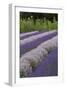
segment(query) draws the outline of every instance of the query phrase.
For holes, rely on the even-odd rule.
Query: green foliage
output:
[[[29,32],[37,30],[40,31],[44,31],[56,29],[58,28],[58,23],[55,19],[55,17],[53,17],[53,22],[52,22],[49,20],[48,20],[44,17],[43,21],[42,19],[36,19],[35,24],[34,23],[32,16],[27,19],[20,19],[20,32]]]

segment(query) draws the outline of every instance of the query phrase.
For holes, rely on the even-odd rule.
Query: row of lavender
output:
[[[33,32],[21,33],[20,35],[20,39],[24,39],[31,36],[36,35],[40,33],[39,31],[33,31]]]
[[[48,55],[45,59],[42,59],[42,61],[32,73],[29,73],[28,77],[35,77],[48,76],[58,76],[58,48],[54,48]]]
[[[49,53],[55,48],[57,48],[57,35],[56,37],[57,33],[56,31],[49,31],[51,32],[40,33],[36,32],[32,34],[36,34],[32,36],[31,32],[30,35],[28,38],[24,38],[23,40],[20,40],[20,75],[21,77],[26,76],[28,76],[30,72],[31,74],[33,71],[42,61],[44,59],[48,56],[48,52]],[[23,35],[26,36],[26,35],[27,34]],[[27,35],[29,35],[28,33]]]
[[[47,40],[48,40],[57,35],[57,32],[55,31],[48,31],[50,32],[40,33],[38,35],[34,35],[29,37],[22,40],[20,40],[20,57],[24,54],[32,49],[37,47],[38,45]]]

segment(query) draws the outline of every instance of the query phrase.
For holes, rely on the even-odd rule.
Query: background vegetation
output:
[[[36,30],[41,31],[46,31],[49,30],[47,31],[52,30],[56,29],[57,31],[58,27],[58,14],[42,13],[36,13],[24,12],[20,12],[20,32],[25,32],[38,31]]]

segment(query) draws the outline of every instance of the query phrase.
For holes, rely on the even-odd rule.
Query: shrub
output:
[[[40,31],[44,31],[56,29],[58,28],[58,24],[56,20],[55,19],[54,17],[53,22],[49,21],[51,20],[46,20],[46,18],[43,19],[45,20],[40,19],[36,19],[35,24],[34,23],[33,18],[28,18],[27,20],[25,19],[21,20],[23,19],[20,19],[20,32],[29,32],[37,30]]]

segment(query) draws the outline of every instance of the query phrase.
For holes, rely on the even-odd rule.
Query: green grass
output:
[[[58,23],[55,19],[54,17],[53,22],[50,21],[45,19],[44,17],[44,21],[41,19],[36,19],[35,25],[33,19],[31,18],[32,19],[28,18],[27,20],[25,19],[21,20],[23,19],[20,19],[20,32],[25,32],[38,31],[36,30],[41,31],[45,31],[49,30],[47,31],[52,30],[56,29],[56,31],[58,27]]]

